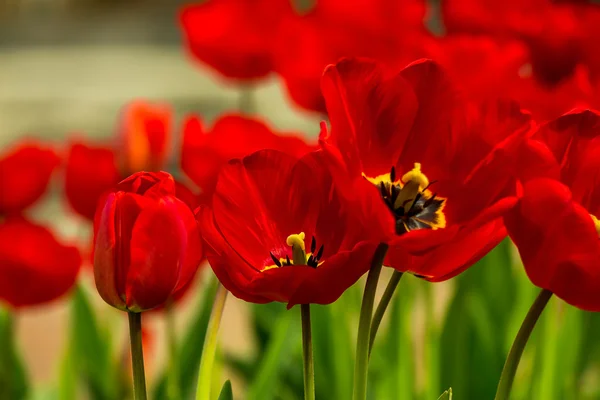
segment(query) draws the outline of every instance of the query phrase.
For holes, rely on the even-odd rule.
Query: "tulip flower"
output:
[[[387,70],[375,62],[362,59],[346,59],[326,69],[322,83],[331,123],[331,134],[323,127],[321,143],[331,166],[337,186],[347,199],[361,204],[364,234],[390,245],[385,264],[402,272],[409,271],[431,281],[441,281],[452,277],[469,267],[499,243],[506,235],[502,215],[516,201],[508,195],[514,192],[515,178],[505,171],[510,162],[509,151],[520,143],[530,129],[530,117],[512,102],[499,102],[480,106],[466,103],[443,70],[433,62],[424,60],[413,63],[398,73]]]
[[[175,182],[169,174],[163,172],[153,173],[140,172],[131,176],[118,184],[115,192],[110,193],[103,204],[98,208],[94,225],[95,236],[94,263],[94,274],[97,288],[102,298],[109,304],[119,309],[137,312],[148,310],[163,304],[173,294],[186,285],[193,276],[202,258],[201,240],[192,210],[187,204],[176,197]]]
[[[553,293],[571,305],[588,311],[600,311],[600,267],[600,244],[599,237],[600,195],[599,189],[600,169],[600,114],[596,111],[574,111],[541,126],[525,144],[519,167],[522,173],[523,191],[518,203],[506,217],[508,232],[518,249],[530,280],[537,286]]]
[[[19,213],[37,201],[45,192],[49,184],[51,175],[59,163],[59,159],[53,151],[33,142],[23,142],[8,151],[0,156],[0,215]]]
[[[20,217],[10,217],[0,223],[0,299],[17,308],[42,304],[56,299],[68,292],[75,283],[81,263],[81,258],[78,251],[75,247],[61,244],[48,229],[34,224]]]
[[[235,296],[250,302],[261,303],[275,301],[288,303],[288,308],[296,304],[327,304],[333,302],[367,270],[377,243],[355,242],[345,233],[354,231],[350,213],[333,190],[330,174],[321,166],[321,153],[309,153],[300,160],[275,150],[264,150],[231,162],[221,170],[211,206],[203,208],[197,217],[207,246],[207,259],[222,284]]]

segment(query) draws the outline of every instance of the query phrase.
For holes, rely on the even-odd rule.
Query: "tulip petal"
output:
[[[52,173],[59,163],[57,155],[51,149],[45,149],[34,143],[22,143],[17,147],[0,156],[0,214],[17,213],[30,206],[38,200],[45,192],[48,186]]]
[[[130,251],[131,262],[127,272],[125,292],[127,308],[133,311],[140,311],[153,308],[165,302],[174,290],[180,273],[188,244],[187,232],[173,199],[165,198],[157,202],[144,206],[136,220],[131,234]]]
[[[523,196],[519,203],[506,218],[506,226],[511,237],[517,246],[529,278],[535,285],[549,290],[570,304],[582,309],[592,311],[600,311],[600,270],[597,265],[600,258],[600,241],[593,222],[588,212],[573,200],[569,189],[559,182],[545,178],[531,180],[525,184]]]
[[[0,225],[0,299],[5,301],[14,307],[38,305],[49,302],[65,294],[75,283],[81,264],[81,256],[75,247],[65,246],[59,243],[48,229],[34,224],[21,218],[9,218]]]

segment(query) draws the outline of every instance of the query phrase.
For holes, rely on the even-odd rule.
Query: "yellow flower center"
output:
[[[439,197],[428,189],[431,183],[427,177],[421,170],[421,163],[415,163],[413,169],[405,173],[400,179],[396,179],[395,167],[392,168],[390,173],[371,178],[363,174],[365,178],[379,188],[382,198],[396,219],[396,234],[403,234],[409,231],[419,229],[431,229],[435,230],[447,226],[443,210],[447,199]]]
[[[289,235],[286,240],[286,244],[291,247],[291,260],[289,253],[278,257],[272,252],[269,254],[274,264],[265,266],[261,271],[262,272],[270,269],[296,265],[305,265],[315,268],[322,264],[321,259],[323,255],[324,247],[322,244],[318,251],[316,251],[316,240],[313,236],[311,243],[311,251],[306,254],[305,239],[305,235],[303,231],[302,233]],[[275,253],[285,253],[285,251],[275,251]]]

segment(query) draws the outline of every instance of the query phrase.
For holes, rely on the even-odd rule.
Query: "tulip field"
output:
[[[0,72],[5,64],[7,92],[0,97],[0,400],[302,400],[461,400],[600,400],[600,61],[596,49],[600,34],[600,6],[596,1],[386,0],[206,0],[194,3],[148,0],[129,5],[102,0],[42,5],[26,0],[0,4],[0,51]],[[94,72],[81,71],[85,65],[98,65]]]

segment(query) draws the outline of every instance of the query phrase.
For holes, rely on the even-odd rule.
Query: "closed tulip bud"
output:
[[[139,312],[159,306],[166,302],[172,294],[180,289],[192,279],[202,258],[202,246],[199,231],[192,211],[188,205],[176,197],[176,187],[172,176],[164,172],[151,173],[139,172],[118,183],[116,191],[109,193],[97,209],[94,226],[94,275],[98,292],[107,303],[121,310]]]

